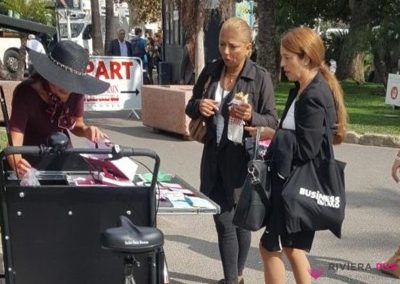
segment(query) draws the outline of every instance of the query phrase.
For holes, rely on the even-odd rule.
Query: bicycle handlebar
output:
[[[31,155],[38,156],[42,156],[48,154],[100,154],[111,154],[113,159],[124,157],[139,156],[146,156],[152,158],[157,161],[159,161],[159,155],[154,151],[149,149],[143,148],[139,148],[121,147],[117,145],[109,149],[78,148],[72,148],[61,150],[55,148],[43,146],[20,146],[6,147],[3,151],[3,155],[6,156],[13,154]]]

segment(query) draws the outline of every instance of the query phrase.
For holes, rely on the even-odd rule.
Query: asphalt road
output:
[[[400,243],[400,216],[399,212],[400,194],[400,186],[391,181],[390,168],[397,149],[389,148],[343,144],[335,148],[337,158],[347,162],[346,173],[347,206],[342,239],[338,239],[330,232],[318,232],[312,249],[309,255],[312,267],[321,270],[322,275],[312,283],[399,283],[400,281],[376,271],[375,264],[390,256]],[[213,283],[223,277],[219,256],[216,233],[211,215],[184,215],[178,216],[164,215],[158,217],[158,226],[163,230],[166,240],[165,248],[172,283]],[[178,136],[156,131],[142,125],[141,121],[127,118],[128,112],[95,112],[87,114],[87,122],[103,128],[110,136],[113,142],[125,146],[150,148],[156,151],[161,158],[161,170],[179,175],[197,189],[199,185],[199,168],[202,146],[198,142],[184,141]],[[253,233],[251,248],[244,275],[246,283],[263,283],[263,272],[258,250],[258,242],[262,231]],[[292,273],[289,268],[286,274],[288,283],[295,283]],[[75,145],[81,144],[82,140],[74,140]]]

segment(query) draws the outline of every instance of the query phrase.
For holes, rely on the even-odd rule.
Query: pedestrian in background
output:
[[[395,253],[385,262],[385,266],[383,266],[381,270],[382,272],[390,274],[397,278],[400,278],[400,245],[399,247]],[[393,178],[396,183],[399,183],[400,179],[400,152],[399,150],[393,162],[391,173]]]
[[[153,37],[149,37],[147,41],[146,51],[148,55],[148,73],[150,84],[152,84],[154,83],[153,74],[153,70],[157,63],[158,63],[159,53],[159,49]]]
[[[26,44],[26,46],[28,49],[29,50],[33,50],[39,53],[46,54],[46,51],[43,45],[39,39],[33,34],[29,34],[28,37]],[[29,75],[32,75],[34,71],[34,68],[31,61],[27,53],[28,61],[28,69]]]
[[[287,234],[282,196],[282,190],[285,182],[290,175],[295,166],[300,166],[311,160],[321,162],[325,156],[325,150],[329,142],[325,134],[325,126],[334,129],[334,143],[341,143],[345,135],[347,116],[341,87],[335,76],[324,62],[325,49],[322,40],[313,30],[304,27],[292,29],[283,36],[280,49],[281,59],[281,66],[287,78],[295,83],[295,88],[290,91],[280,123],[267,153],[267,159],[271,159],[271,198],[272,208],[265,232],[261,237],[260,250],[264,266],[265,282],[269,284],[276,284],[285,283],[285,266],[282,257],[287,256],[297,283],[311,283],[310,270],[310,265],[305,253],[310,251],[314,237],[315,231],[302,231],[292,234]]]
[[[142,38],[143,33],[141,28],[135,28],[134,34],[135,32],[135,34],[131,41],[132,48],[133,52],[133,56],[141,59],[143,67],[143,83],[145,84],[149,84],[150,80],[148,76],[148,55],[146,51],[147,42],[146,39]]]
[[[224,278],[217,283],[244,283],[242,276],[250,246],[251,238],[251,232],[233,225],[234,212],[247,172],[247,165],[250,158],[244,146],[244,138],[251,136],[247,132],[243,133],[241,144],[228,140],[228,123],[231,117],[243,121],[250,126],[262,126],[274,128],[277,126],[277,117],[271,76],[266,70],[252,62],[249,58],[252,50],[251,37],[251,29],[243,19],[237,18],[231,18],[222,24],[219,36],[219,51],[222,59],[209,63],[202,71],[193,89],[193,95],[186,108],[186,113],[192,118],[205,117],[207,126],[207,133],[202,155],[200,176],[201,182],[200,190],[219,205],[221,210],[219,214],[214,215],[214,220],[218,237],[218,244],[223,268]],[[242,102],[238,107],[229,107],[236,94],[241,92],[249,95],[248,102]],[[207,98],[202,97],[204,93]]]
[[[192,35],[187,37],[185,46],[184,47],[183,55],[181,65],[181,77],[180,84],[189,85],[193,85],[195,81],[195,75],[194,71],[195,63],[195,35]]]
[[[111,41],[109,47],[107,51],[107,55],[110,56],[119,56],[132,57],[133,55],[132,48],[131,44],[127,41],[125,39],[125,30],[121,28],[121,29],[118,30],[117,34],[117,38]]]

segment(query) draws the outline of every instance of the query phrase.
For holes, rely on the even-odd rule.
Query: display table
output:
[[[158,196],[159,206],[157,210],[158,214],[215,214],[220,213],[220,207],[214,202],[202,193],[193,187],[181,178],[175,174],[171,181],[172,184],[176,184],[176,186],[182,186],[179,188],[174,188],[170,186],[165,186],[166,190],[177,191],[184,191],[185,200],[181,202],[178,199],[177,206],[172,202],[168,202],[168,198],[160,198],[160,194],[156,195]],[[195,205],[193,202],[194,199]],[[188,205],[184,204],[187,203]]]
[[[183,135],[188,138],[189,134],[188,127],[190,119],[185,113],[185,109],[188,102],[192,95],[192,85],[144,85],[142,88],[142,121],[145,126],[151,127],[158,129]]]

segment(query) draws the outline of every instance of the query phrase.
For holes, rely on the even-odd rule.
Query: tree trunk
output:
[[[104,50],[104,54],[106,54],[109,47],[110,43],[115,36],[114,31],[114,5],[114,1],[112,0],[106,0],[106,10],[105,29],[105,39]]]
[[[197,81],[198,78],[201,72],[205,65],[204,41],[204,36],[205,10],[204,3],[202,4],[198,2],[202,1],[204,0],[198,0],[194,2],[199,5],[194,6],[199,8],[196,14],[197,31],[196,35],[195,54],[195,80]]]
[[[382,42],[382,45],[377,46],[374,50],[373,56],[374,70],[374,75],[373,80],[374,82],[378,82],[383,84],[386,85],[388,77],[387,78],[388,70],[385,60],[385,56],[386,52]]]
[[[364,73],[364,65],[363,61],[365,52],[368,50],[369,43],[368,39],[371,30],[370,17],[369,13],[370,9],[369,5],[371,1],[367,0],[350,0],[349,3],[351,11],[351,19],[350,23],[349,34],[347,35],[341,50],[340,58],[338,63],[336,75],[338,79],[343,80],[350,77],[356,81],[356,82],[361,84],[365,82]]]
[[[99,2],[95,0],[91,0],[92,26],[92,38],[93,50],[93,54],[98,55],[102,55],[104,50],[103,45],[102,35],[101,28],[100,13],[99,6]]]
[[[198,78],[205,65],[204,40],[204,32],[202,27],[197,34],[196,38],[195,51],[195,80],[197,81]]]
[[[279,68],[279,64],[277,58],[277,50],[278,46],[277,42],[275,24],[275,13],[274,0],[258,0],[259,22],[258,26],[259,28],[257,39],[257,63],[261,66],[265,67],[271,74],[274,85],[278,83]]]
[[[132,29],[140,25],[139,14],[139,3],[136,2],[138,1],[132,0],[130,1],[128,1],[129,13],[129,25],[130,29]]]
[[[361,84],[365,83],[364,66],[364,59],[365,55],[363,52],[359,52],[361,53],[356,54],[352,62],[352,79],[359,84]]]
[[[26,51],[27,35],[25,34],[21,34],[20,41],[21,39],[21,46],[19,50],[18,67],[18,69],[16,73],[12,75],[12,78],[15,80],[23,80],[25,71],[26,67],[27,69],[26,63],[27,49]]]

